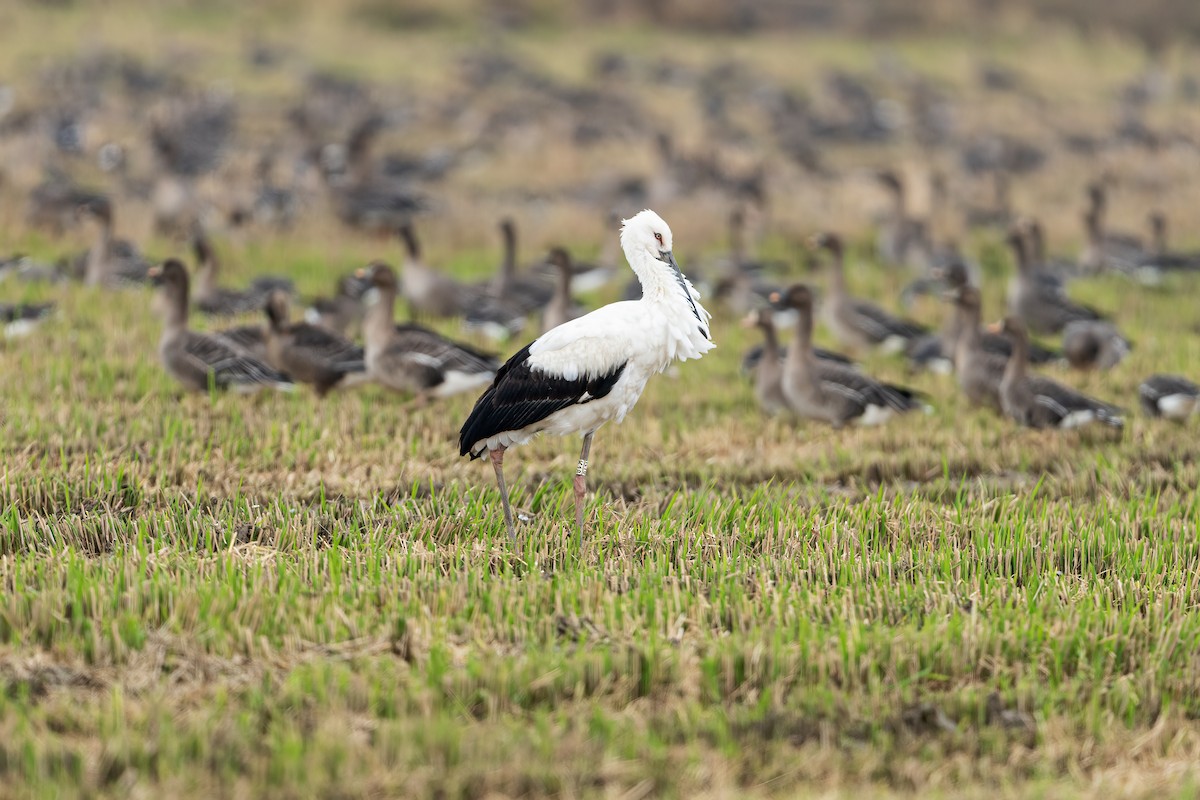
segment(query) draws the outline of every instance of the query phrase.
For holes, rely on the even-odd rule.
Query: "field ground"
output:
[[[905,375],[899,362],[873,357],[866,367],[930,393],[936,410],[882,429],[841,432],[762,419],[737,362],[753,337],[725,316],[712,325],[718,350],[655,381],[625,425],[600,431],[593,451],[588,533],[581,544],[572,533],[569,485],[578,441],[542,440],[509,455],[515,502],[528,516],[517,553],[507,543],[490,468],[457,457],[457,430],[474,398],[418,409],[372,387],[318,401],[307,392],[246,398],[181,396],[153,359],[159,324],[147,313],[148,293],[36,287],[21,291],[59,298],[61,312],[40,337],[0,346],[0,797],[344,797],[655,796],[1190,797],[1200,790],[1200,450],[1195,430],[1133,416],[1123,439],[1026,432],[965,405],[945,378]],[[1186,372],[1200,361],[1192,284],[1140,291],[1115,278],[1080,287],[1081,299],[1117,311],[1136,356],[1109,374],[1068,379],[1133,410],[1136,384],[1151,371]],[[233,282],[252,271],[295,273],[304,292],[324,290],[333,271],[366,260],[376,242],[322,232],[230,245]],[[868,295],[890,297],[904,277],[870,268],[852,279]],[[48,253],[62,247],[25,231],[14,216],[3,221],[13,245]],[[981,242],[993,298],[1008,268],[993,240]],[[493,257],[480,246],[450,260],[458,274],[478,274]],[[839,57],[868,61],[869,51],[844,43]],[[943,312],[932,302],[913,311],[930,319]],[[720,244],[696,238],[697,258]]]

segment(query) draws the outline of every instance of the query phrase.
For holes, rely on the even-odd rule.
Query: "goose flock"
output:
[[[1117,309],[1095,309],[1074,297],[1077,283],[1116,275],[1138,293],[1200,274],[1200,254],[1170,249],[1166,213],[1146,208],[1144,235],[1116,228],[1112,196],[1123,184],[1107,169],[1078,187],[1081,248],[1070,260],[1049,256],[1043,220],[1014,206],[1021,181],[1085,146],[1070,135],[1050,147],[1005,131],[965,134],[946,126],[927,101],[938,92],[911,73],[904,125],[897,124],[887,80],[831,70],[818,87],[823,102],[810,106],[782,82],[738,62],[720,61],[703,68],[617,56],[599,61],[589,89],[580,91],[506,54],[464,55],[454,101],[431,110],[382,86],[314,71],[304,74],[296,101],[274,120],[286,133],[267,142],[241,133],[273,115],[225,91],[179,91],[187,79],[110,53],[47,71],[53,99],[11,90],[17,110],[0,112],[0,152],[41,153],[42,180],[25,188],[25,225],[57,237],[86,237],[89,246],[48,263],[18,253],[0,258],[0,289],[23,282],[77,282],[100,291],[152,291],[162,330],[157,354],[166,373],[189,391],[293,389],[306,383],[317,397],[371,383],[423,402],[495,390],[507,374],[495,351],[576,325],[598,294],[642,301],[645,285],[621,268],[618,229],[649,205],[678,220],[675,210],[702,197],[709,217],[728,221],[729,256],[694,260],[687,272],[716,314],[716,342],[723,324],[741,319],[763,338],[741,361],[762,411],[834,426],[875,425],[938,405],[940,392],[958,389],[969,403],[1033,428],[1122,427],[1130,407],[1180,421],[1200,408],[1194,375],[1146,375],[1135,398],[1092,398],[1072,386],[1072,370],[1109,370],[1138,357]],[[529,128],[544,124],[568,133],[564,146],[581,155],[598,142],[645,142],[652,167],[638,174],[611,160],[594,178],[554,192],[498,193],[489,199],[504,209],[479,227],[499,247],[493,276],[465,281],[428,254],[422,240],[453,207],[452,179],[464,169],[529,150]],[[330,277],[330,295],[302,300],[293,275],[257,275],[238,288],[224,283],[222,239],[244,241],[262,231],[287,235],[323,219],[399,255]],[[862,233],[843,235],[773,211],[772,200],[805,181],[833,191],[852,184],[875,191],[883,216],[853,226],[874,231],[873,248]],[[529,221],[554,204],[584,209],[605,227],[591,260],[578,259],[559,242],[532,266],[519,260]],[[628,90],[641,86],[692,92],[706,122],[704,146],[687,144]],[[984,318],[985,283],[976,245],[999,240],[1008,249],[1007,315],[990,325]],[[919,132],[928,149],[929,214],[914,212],[912,164],[879,168],[879,152]],[[926,393],[870,375],[855,362],[870,352],[893,357],[907,369],[953,376]],[[5,339],[29,336],[54,315],[54,302],[0,302]],[[151,107],[142,145],[105,137],[106,126],[142,106]],[[910,279],[894,303],[857,295],[849,287],[875,284],[882,268]],[[155,233],[149,249],[172,250],[171,258],[153,260],[130,233],[131,208],[151,211]],[[403,131],[423,124],[447,134],[435,148],[387,151]],[[755,253],[766,232],[797,245],[797,258],[768,260]],[[862,148],[863,166],[837,170],[823,158],[823,146]],[[953,188],[971,179],[990,187],[990,204],[955,200]],[[69,118],[92,132],[85,138],[46,137],[48,121]],[[1089,139],[1090,152],[1133,146],[1122,129]],[[960,219],[967,246],[942,231],[934,210],[948,208]],[[736,107],[768,122],[758,134],[739,128],[727,110]],[[107,177],[103,188],[77,176],[90,156]],[[941,314],[913,314],[919,297],[931,295],[945,302]],[[815,346],[819,325],[844,353]],[[727,151],[757,153],[753,160],[722,157]],[[1200,150],[1180,134],[1169,141]]]
[[[1006,238],[1015,264],[1007,295],[1008,314],[998,325],[983,326],[981,289],[972,283],[969,268],[958,258],[932,268],[933,279],[918,279],[923,292],[936,287],[953,308],[939,332],[847,293],[842,239],[833,233],[820,233],[810,239],[813,247],[830,253],[830,275],[820,308],[815,308],[815,290],[801,282],[770,295],[771,307],[751,314],[745,322],[762,330],[765,345],[747,354],[742,363],[754,372],[755,395],[762,410],[769,415],[784,413],[841,427],[849,424],[878,425],[898,414],[928,407],[927,400],[911,389],[876,381],[848,363],[850,357],[814,350],[812,343],[814,320],[818,315],[835,339],[854,354],[874,351],[905,355],[911,368],[955,375],[958,387],[970,405],[991,409],[1026,427],[1068,429],[1098,424],[1117,429],[1124,427],[1125,413],[1119,404],[1093,398],[1030,367],[1059,364],[1078,370],[1108,370],[1132,353],[1132,344],[1102,312],[1072,300],[1066,290],[1067,274],[1043,261],[1040,224],[1027,219],[1014,224]],[[1148,376],[1138,388],[1139,405],[1151,416],[1183,420],[1197,408],[1197,385],[1182,375]],[[779,312],[791,312],[796,331],[791,349],[780,349],[776,327]],[[1103,191],[1096,184],[1088,188],[1089,216],[1103,206]],[[1061,336],[1060,348],[1050,348],[1031,340],[1031,333]],[[896,230],[880,232],[879,248],[895,250]],[[1174,268],[1196,270],[1196,262],[1179,260]],[[1081,264],[1091,261],[1094,239],[1080,258]],[[1141,264],[1163,265],[1143,254]]]

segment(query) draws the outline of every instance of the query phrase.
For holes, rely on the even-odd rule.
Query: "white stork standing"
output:
[[[675,360],[697,359],[716,345],[710,339],[709,314],[701,305],[699,295],[681,271],[672,254],[672,233],[665,220],[648,208],[624,222],[619,238],[626,257],[642,287],[642,299],[614,303],[553,328],[515,354],[497,373],[493,384],[482,394],[460,432],[460,453],[475,459],[487,452],[494,466],[509,535],[515,542],[516,534],[501,462],[508,447],[527,442],[539,433],[562,435],[580,433],[584,440],[574,482],[577,530],[582,538],[588,457],[594,433],[609,420],[620,422],[634,406],[651,376],[666,369]]]

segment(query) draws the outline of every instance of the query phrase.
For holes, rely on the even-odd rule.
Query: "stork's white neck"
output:
[[[630,252],[626,250],[626,256],[642,287],[642,302],[655,305],[681,324],[689,320],[703,329],[707,338],[710,314],[701,306],[698,296],[687,279],[668,264],[655,258],[649,251],[637,250]]]

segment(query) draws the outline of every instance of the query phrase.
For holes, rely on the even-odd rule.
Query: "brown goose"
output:
[[[461,316],[474,302],[478,302],[481,293],[474,288],[459,283],[422,260],[421,249],[412,222],[405,222],[397,230],[405,246],[406,256],[401,266],[404,296],[412,315],[417,316],[443,318]]]
[[[541,308],[550,301],[553,294],[553,285],[539,276],[519,273],[517,266],[517,238],[515,221],[510,218],[503,218],[500,223],[500,229],[503,242],[503,256],[500,269],[490,286],[490,295],[503,304],[512,306],[524,315]]]
[[[290,322],[288,293],[278,289],[271,293],[266,304],[266,313],[269,322],[266,335],[266,348],[269,363],[298,382],[312,384],[318,397],[324,397],[332,388],[349,386],[366,381],[366,368],[363,349],[336,333],[322,327],[303,322]]]
[[[1106,225],[1107,213],[1107,195],[1103,183],[1098,181],[1088,186],[1089,205],[1083,216],[1087,244],[1080,256],[1080,267],[1088,272],[1097,272],[1105,270],[1114,270],[1126,273],[1134,272],[1138,264],[1148,253],[1141,237],[1131,234],[1109,231]]]
[[[350,132],[345,144],[322,150],[320,160],[321,174],[335,213],[346,225],[376,232],[383,232],[407,220],[427,207],[426,197],[415,189],[410,180],[386,174],[372,157],[373,144],[388,122],[383,116],[372,112],[358,122]]]
[[[1061,290],[1065,288],[1067,282],[1079,274],[1078,262],[1049,257],[1047,253],[1044,229],[1038,218],[1029,218],[1019,222],[1019,230],[1023,231],[1027,245],[1026,256],[1029,261],[1029,271],[1035,280],[1051,285]]]
[[[741,370],[743,374],[753,374],[756,394],[760,406],[766,413],[773,415],[787,408],[782,396],[781,380],[784,360],[789,349],[779,344],[774,310],[764,308],[752,311],[743,318],[742,325],[747,328],[757,327],[763,332],[764,342],[748,349],[743,355]],[[857,369],[850,359],[842,354],[814,347],[814,356],[820,361],[825,361],[848,368]]]
[[[124,283],[143,283],[147,280],[150,264],[144,259],[136,246],[129,241],[116,238],[114,231],[114,213],[112,201],[99,195],[79,208],[81,216],[94,222],[97,228],[96,239],[84,257],[83,281],[88,286],[117,285]]]
[[[290,295],[294,290],[294,284],[290,279],[274,276],[262,276],[255,278],[246,290],[235,290],[220,286],[219,281],[220,264],[216,253],[204,230],[196,225],[192,235],[192,246],[197,265],[192,301],[198,310],[210,315],[227,316],[260,311],[273,291],[281,290]]]
[[[940,374],[950,374],[956,369],[958,345],[965,333],[971,319],[956,308],[955,312],[950,314],[940,332],[927,334],[913,341],[906,354],[911,365]],[[939,271],[942,283],[947,289],[945,296],[957,305],[960,299],[960,290],[970,286],[969,272],[962,262],[952,262]],[[986,353],[993,353],[1007,358],[1011,353],[1012,346],[1008,338],[990,331],[984,331],[979,334],[978,346]],[[1031,363],[1042,364],[1061,359],[1063,354],[1031,342],[1030,351]],[[974,297],[966,297],[966,302],[979,305],[978,291],[974,291]],[[977,308],[973,313],[975,327],[979,326],[979,312]]]
[[[367,309],[364,325],[366,366],[369,378],[388,388],[425,397],[442,397],[486,387],[493,380],[498,363],[493,357],[448,339],[430,330],[414,324],[395,324],[393,316],[395,300],[399,292],[397,277],[391,267],[381,262],[374,262],[363,272],[372,285],[365,298]]]
[[[3,325],[4,338],[11,339],[27,336],[39,325],[51,316],[55,308],[54,303],[42,303],[38,304],[26,303],[14,304],[0,303],[0,325]]]
[[[961,335],[963,321],[959,313],[952,313],[947,318],[940,331],[927,333],[910,341],[905,355],[913,367],[945,375],[953,373],[954,369],[956,347]],[[953,293],[970,284],[969,275],[965,264],[960,261],[953,261],[934,272],[933,279]]]
[[[1045,334],[1057,334],[1071,322],[1078,320],[1098,320],[1103,318],[1095,309],[1073,302],[1063,294],[1061,287],[1037,277],[1030,263],[1025,241],[1020,232],[1013,229],[1007,238],[1007,242],[1013,253],[1016,264],[1016,274],[1010,283],[1008,296],[1010,313],[1021,320],[1034,332]]]
[[[1167,235],[1167,218],[1162,211],[1152,211],[1148,217],[1151,230],[1151,250],[1138,264],[1136,276],[1141,282],[1151,284],[1159,283],[1168,272],[1200,270],[1200,253],[1174,252],[1169,249]]]
[[[1139,385],[1139,398],[1142,408],[1150,416],[1176,420],[1183,420],[1200,411],[1200,386],[1180,376],[1164,374],[1157,374],[1149,377]]]
[[[189,390],[231,389],[241,392],[252,392],[266,387],[287,390],[294,388],[289,378],[251,355],[223,336],[192,331],[188,327],[188,275],[181,261],[170,259],[150,271],[150,277],[158,288],[155,303],[164,321],[164,327],[159,347],[159,355],[167,372]]]
[[[1009,173],[1003,169],[998,168],[991,171],[992,183],[992,204],[983,206],[963,206],[962,211],[964,221],[968,228],[985,228],[1004,229],[1012,223],[1014,217],[1011,199]]]
[[[786,264],[750,258],[747,245],[746,220],[745,210],[738,204],[732,210],[729,217],[729,233],[730,251],[728,257],[718,264],[719,274],[713,286],[713,296],[727,309],[737,315],[744,315],[765,305],[770,294],[781,289],[779,285],[764,281],[763,274],[768,269],[779,271],[786,269]]]
[[[1008,354],[986,349],[984,345],[985,335],[981,328],[981,297],[977,288],[963,284],[954,293],[955,311],[959,332],[954,352],[954,358],[958,385],[971,404],[988,406],[999,413],[1002,409],[1000,386],[1009,358]]]
[[[618,242],[615,237],[606,237],[601,251],[593,262],[586,262],[571,258],[571,285],[574,290],[583,293],[591,292],[601,288],[615,279],[619,273],[618,260],[620,256]],[[548,260],[536,267],[537,274],[544,280],[551,282],[557,281],[560,267]],[[619,228],[621,220],[619,215],[614,214],[609,216],[612,225]]]
[[[215,334],[254,358],[265,363],[270,359],[267,350],[267,335],[265,326],[261,324],[247,324],[220,329]]]
[[[1115,428],[1123,428],[1124,422],[1120,409],[1092,398],[1043,376],[1028,375],[1028,336],[1024,325],[1018,318],[1006,317],[1000,329],[1012,339],[1014,351],[1005,368],[1000,387],[1001,404],[1005,414],[1025,427],[1068,429],[1099,423]]]
[[[1102,181],[1098,181],[1089,185],[1087,190],[1089,201],[1088,213],[1093,216],[1102,241],[1107,245],[1132,251],[1145,252],[1145,244],[1142,238],[1135,234],[1110,230],[1107,225],[1107,189]]]
[[[542,329],[543,333],[581,315],[582,311],[572,298],[572,283],[575,273],[570,255],[565,248],[555,247],[550,252],[547,261],[556,267],[557,275],[554,294],[548,304],[543,308]]]
[[[905,186],[899,174],[892,170],[882,170],[875,177],[888,193],[890,202],[889,212],[880,227],[877,238],[877,249],[879,257],[884,263],[900,265],[927,261],[930,248],[927,225],[924,221],[909,216],[907,207]]]
[[[881,424],[896,415],[924,407],[918,394],[909,389],[882,383],[852,368],[817,359],[812,349],[813,299],[811,290],[803,284],[795,284],[785,292],[773,295],[772,300],[777,306],[794,310],[797,315],[795,338],[784,361],[781,378],[782,396],[789,410],[800,417],[822,421],[839,428],[851,423],[866,425]]]
[[[763,332],[764,342],[760,355],[754,368],[755,378],[755,395],[761,409],[769,415],[774,416],[789,409],[782,390],[783,364],[784,354],[779,345],[773,316],[769,310],[762,309],[751,312],[743,321],[743,325],[747,327],[756,326]]]
[[[326,298],[315,298],[304,313],[305,321],[313,325],[318,325],[345,337],[356,331],[361,324],[364,314],[363,296],[370,287],[369,282],[350,273],[338,279],[336,295]]]
[[[515,223],[508,217],[499,223],[504,245],[500,268],[494,279],[474,287],[482,297],[466,309],[464,322],[468,329],[477,330],[494,339],[503,341],[523,329],[527,315],[545,306],[553,296],[553,284],[538,276],[521,274],[517,268]]]
[[[827,250],[831,255],[831,274],[828,294],[822,308],[822,319],[843,346],[853,349],[881,348],[885,352],[902,352],[912,340],[928,332],[928,328],[913,322],[899,318],[870,303],[850,296],[845,286],[843,246],[840,237],[831,233],[822,233],[810,240],[813,247]]]
[[[1070,365],[1077,369],[1092,369],[1107,370],[1117,365],[1131,351],[1131,343],[1109,322],[1090,320],[1078,320],[1070,323],[1063,329],[1062,344],[1064,356]]]

